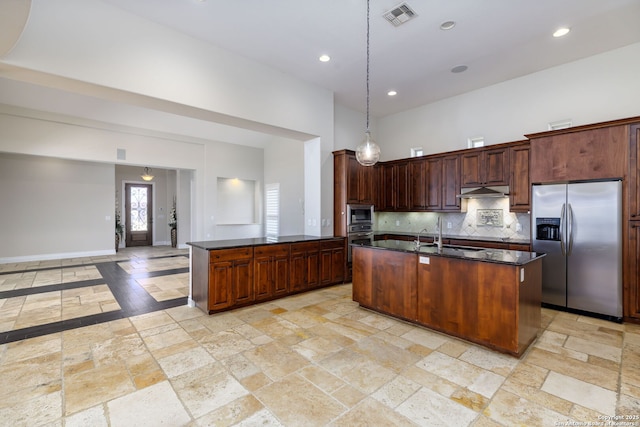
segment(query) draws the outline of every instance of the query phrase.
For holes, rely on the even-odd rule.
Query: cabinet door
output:
[[[606,128],[591,129],[575,132],[536,138],[531,140],[531,183],[548,183],[552,182],[619,178],[624,176],[626,162],[628,138],[627,133],[629,129],[625,126],[614,126]]]
[[[442,209],[442,174],[443,176],[442,167],[442,158],[431,158],[427,160],[427,210],[437,211]]]
[[[629,224],[629,251],[626,266],[627,279],[629,288],[629,298],[626,304],[627,309],[625,314],[635,318],[640,319],[640,238],[640,221],[631,221]]]
[[[312,288],[316,287],[320,285],[320,252],[318,248],[308,251],[306,258],[307,263],[306,274],[306,283],[308,287]]]
[[[510,200],[510,211],[515,212],[528,212],[531,208],[531,187],[529,177],[529,170],[530,148],[528,144],[517,146],[510,148],[510,165],[511,163],[509,196]]]
[[[332,250],[332,283],[336,284],[339,283],[343,283],[345,278],[345,267],[346,256],[344,248],[340,247]]]
[[[286,294],[289,292],[289,256],[279,256],[274,258],[272,263],[273,267],[273,295],[278,296]]]
[[[631,220],[640,220],[640,148],[640,124],[636,125],[632,125],[630,129],[630,142],[629,175],[629,212]]]
[[[233,261],[220,261],[222,262],[211,263],[209,269],[209,279],[208,306],[209,310],[217,310],[229,307],[233,304],[232,288],[233,286]]]
[[[253,259],[247,259],[245,260],[237,260],[233,262],[233,285],[232,283],[233,301],[234,305],[247,303],[253,301],[254,301],[253,264]]]
[[[453,155],[449,156],[443,157],[443,175],[443,183],[442,206],[442,211],[460,211],[460,200],[457,196],[461,193],[460,180],[460,160],[459,155]]]
[[[320,281],[321,285],[329,285],[332,281],[332,265],[333,267],[332,250],[330,249],[324,249],[320,251]]]
[[[410,210],[423,210],[427,209],[427,161],[424,159],[410,161],[409,176],[410,174]]]
[[[380,180],[381,185],[380,202],[380,210],[385,211],[391,211],[395,209],[395,188],[398,186],[395,182],[396,177],[395,172],[395,164],[384,164],[380,170],[381,175]]]
[[[395,171],[396,177],[395,181],[396,185],[395,191],[395,209],[399,211],[405,211],[409,210],[410,203],[409,201],[410,195],[409,162],[403,162],[395,165]]]
[[[484,185],[491,186],[500,186],[509,184],[509,149],[502,147],[504,148],[491,149],[487,149],[483,152],[484,172],[483,181]]]
[[[268,256],[262,256],[254,258],[254,279],[255,299],[265,299],[271,297],[273,293],[271,277],[271,258]]]
[[[347,177],[346,181],[347,185],[347,203],[358,203],[359,189],[359,181],[358,177],[359,171],[359,164],[354,156],[349,155],[347,158]]]
[[[482,166],[482,151],[473,151],[462,155],[461,156],[461,183],[462,187],[471,187],[483,185]]]
[[[358,164],[358,179],[359,183],[358,188],[358,202],[362,204],[375,204],[374,189],[376,188],[375,183],[376,172],[375,167],[369,166],[363,166]]]
[[[301,291],[307,288],[307,255],[305,250],[294,249],[294,244],[292,246],[290,261],[290,290],[293,292]]]

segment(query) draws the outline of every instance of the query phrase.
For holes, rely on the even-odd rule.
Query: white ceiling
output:
[[[400,4],[400,0],[370,0],[370,55],[371,115],[380,117],[613,49],[640,41],[640,0],[409,0],[405,1],[419,16],[396,28],[382,17],[383,13]],[[337,102],[360,111],[365,110],[366,42],[366,0],[102,0],[105,2],[275,68],[291,75],[334,91]],[[551,33],[560,26],[571,26],[572,32],[564,38],[554,39]],[[443,21],[456,21],[453,30],[443,31],[438,28]],[[458,65],[469,66],[466,72],[455,74],[449,70]],[[317,58],[324,52],[332,57],[329,63],[320,63]],[[399,94],[392,98],[385,94],[391,88]]]

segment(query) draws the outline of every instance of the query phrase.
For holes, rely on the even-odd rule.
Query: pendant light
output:
[[[141,176],[141,178],[145,181],[149,181],[153,180],[154,176],[152,175],[151,174],[151,169],[147,167],[144,168],[144,172]]]
[[[370,92],[369,84],[370,64],[370,11],[369,0],[367,0],[367,22],[366,45],[366,123],[365,140],[356,147],[356,158],[358,162],[364,166],[373,166],[378,162],[380,155],[380,148],[371,137],[370,133],[369,124],[370,120],[369,116]]]

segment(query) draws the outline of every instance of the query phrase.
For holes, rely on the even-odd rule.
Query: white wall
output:
[[[113,165],[15,154],[0,153],[0,242],[0,262],[27,260],[37,254],[39,259],[96,255],[102,255],[114,252],[115,181]]]
[[[304,152],[304,142],[278,138],[269,143],[264,149],[264,184],[280,183],[280,221],[279,226],[281,235],[297,235],[304,234],[304,209],[305,187]]]
[[[526,139],[523,135],[547,130],[548,123],[571,118],[574,126],[629,117],[640,116],[640,79],[637,74],[640,69],[640,43],[546,70],[393,115],[382,118],[378,121],[379,135],[376,141],[381,147],[381,159],[386,160],[410,157],[410,147],[422,146],[428,154],[467,148],[467,138],[480,135],[484,136],[486,145]]]

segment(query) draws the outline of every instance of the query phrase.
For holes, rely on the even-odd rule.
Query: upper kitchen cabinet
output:
[[[529,212],[531,208],[531,188],[529,176],[530,164],[530,144],[525,140],[523,143],[513,145],[509,148],[510,166],[509,191],[510,205],[510,212]]]
[[[428,160],[424,157],[418,157],[420,158],[412,159],[409,163],[410,193],[409,202],[411,211],[423,211],[428,209],[428,190],[427,186],[428,178]]]
[[[375,192],[377,188],[377,167],[367,167],[360,165],[357,161],[354,151],[348,150],[341,150],[333,153],[334,159],[334,236],[346,236],[347,231],[346,212],[346,206],[351,203],[356,204],[375,204],[377,199]]]
[[[497,148],[481,148],[464,151],[460,156],[461,170],[461,187],[496,186],[501,186],[508,185],[509,177],[509,151],[508,147],[501,147]]]
[[[410,175],[409,177],[410,166],[408,160],[384,162],[380,167],[380,181],[381,185],[380,200],[378,209],[382,211],[409,211],[410,187]]]
[[[589,125],[525,136],[530,139],[531,144],[530,177],[532,183],[546,183],[598,179],[620,178],[624,176],[627,152],[628,136],[628,126],[619,125],[615,126],[599,127]]]
[[[635,124],[630,127],[630,141],[629,164],[629,219],[633,221],[640,221],[640,148],[640,124]]]
[[[460,192],[460,156],[456,154],[440,156],[429,156],[427,159],[427,192],[426,197],[428,211],[460,211],[460,200],[457,196]]]

